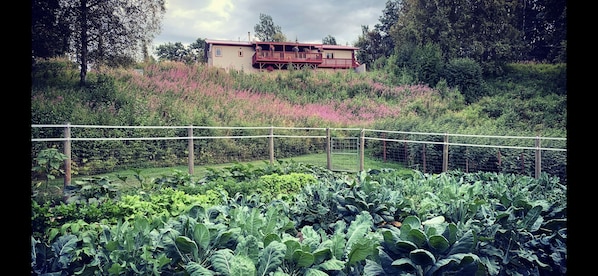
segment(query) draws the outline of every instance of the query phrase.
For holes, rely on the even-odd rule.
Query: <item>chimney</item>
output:
[[[249,30],[248,33],[248,41],[251,41],[251,38]]]

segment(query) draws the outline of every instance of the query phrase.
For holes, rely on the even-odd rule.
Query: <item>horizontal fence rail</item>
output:
[[[77,166],[79,173],[92,175],[123,169],[147,166],[158,166],[162,167],[188,165],[189,173],[194,174],[194,165],[211,165],[225,163],[263,160],[272,163],[277,159],[290,158],[311,154],[322,157],[322,162],[314,165],[322,165],[331,170],[356,172],[365,170],[364,157],[400,164],[427,173],[437,173],[450,170],[502,172],[538,176],[543,172],[560,177],[562,182],[566,183],[566,137],[535,137],[412,132],[353,128],[267,127],[164,126],[126,126],[74,125],[68,124],[32,124],[32,166],[37,155],[43,149],[58,148],[68,157],[64,164],[65,186],[70,184],[73,164]]]

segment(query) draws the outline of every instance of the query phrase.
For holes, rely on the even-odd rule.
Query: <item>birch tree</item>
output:
[[[153,39],[159,32],[161,28],[161,21],[165,12],[165,0],[60,0],[60,6],[61,16],[69,26],[71,34],[68,40],[70,52],[75,56],[80,66],[80,86],[85,84],[89,63],[99,66],[103,64],[114,66],[130,63],[141,58],[148,59],[150,54],[148,48]]]

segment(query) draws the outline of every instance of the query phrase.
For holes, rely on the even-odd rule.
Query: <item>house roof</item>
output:
[[[337,45],[333,45],[321,44],[323,49],[335,49],[352,50],[357,50],[360,48],[356,47],[350,46]]]
[[[253,43],[249,41],[243,41],[225,40],[221,40],[205,39],[205,42],[208,44],[226,45],[239,46],[249,46],[253,45]]]

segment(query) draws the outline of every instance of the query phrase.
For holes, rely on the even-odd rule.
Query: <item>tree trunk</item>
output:
[[[81,13],[81,38],[80,67],[81,67],[80,72],[80,86],[84,86],[86,82],[87,64],[87,51],[88,53],[87,44],[87,0],[81,0],[81,7],[80,5]]]

